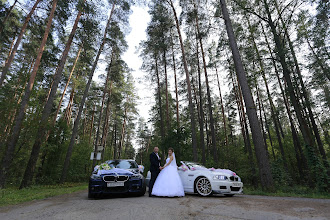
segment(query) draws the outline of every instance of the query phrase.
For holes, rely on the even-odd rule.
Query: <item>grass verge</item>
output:
[[[54,185],[38,185],[27,188],[20,190],[17,188],[11,187],[4,189],[0,189],[0,207],[2,206],[13,205],[29,201],[48,198],[49,197],[57,196],[58,195],[67,194],[86,189],[88,187],[87,183],[64,183],[66,184]]]
[[[274,196],[279,197],[294,197],[307,198],[326,199],[330,199],[330,194],[325,192],[322,193],[315,190],[312,190],[306,187],[302,187],[298,186],[296,187],[290,187],[279,189],[278,189],[274,192],[266,192],[260,189],[254,189],[251,187],[244,187],[244,194],[251,195]]]

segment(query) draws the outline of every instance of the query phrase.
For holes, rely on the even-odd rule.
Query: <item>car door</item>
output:
[[[178,171],[181,178],[182,182],[185,192],[194,192],[194,185],[195,175],[195,171],[188,170],[184,171],[179,169],[179,171]]]

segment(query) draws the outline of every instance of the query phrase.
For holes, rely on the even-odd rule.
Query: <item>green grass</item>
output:
[[[78,191],[86,189],[88,185],[85,183],[67,183],[59,185],[38,185],[27,188],[20,190],[17,188],[11,187],[3,189],[0,189],[0,206],[13,205],[29,201],[43,199],[59,195],[72,193]]]
[[[307,187],[298,186],[296,187],[288,187],[276,189],[276,191],[272,192],[266,192],[260,189],[254,189],[251,187],[244,187],[244,194],[251,195],[275,196],[278,197],[294,197],[309,198],[326,199],[330,199],[330,194],[325,192],[322,193],[312,189],[310,189]]]

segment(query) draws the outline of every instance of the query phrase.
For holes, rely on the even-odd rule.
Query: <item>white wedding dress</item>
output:
[[[173,159],[171,163],[172,164],[167,165],[159,174],[157,178],[153,187],[152,194],[152,195],[166,197],[182,197],[185,195],[183,185],[180,177],[177,170],[177,166],[174,152],[173,155]],[[166,158],[166,164],[169,162],[170,158]]]

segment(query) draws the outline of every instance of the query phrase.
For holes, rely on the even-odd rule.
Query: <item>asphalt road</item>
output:
[[[25,219],[31,220],[38,219],[42,220],[55,219],[84,219],[88,220],[99,219],[150,220],[195,219],[197,220],[208,219],[251,219],[255,220],[280,219],[330,219],[330,200],[316,199],[272,197],[243,195],[234,196],[230,198],[219,196],[208,197],[206,198],[195,195],[188,195],[182,198],[158,198],[154,197],[150,198],[146,195],[142,197],[123,197],[111,198],[107,197],[102,199],[90,200],[87,197],[87,191],[82,191],[71,194],[58,196],[42,200],[28,202],[18,205],[4,207],[0,208],[0,220]]]

